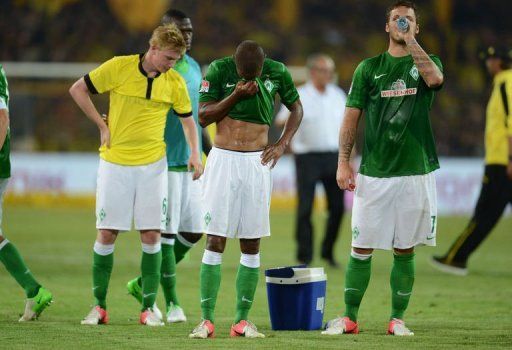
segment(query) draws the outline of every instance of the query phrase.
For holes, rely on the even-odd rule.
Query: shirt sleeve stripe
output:
[[[182,118],[186,118],[192,116],[192,111],[185,113],[177,113],[174,109],[173,111],[178,117]]]
[[[510,115],[509,114],[509,108],[507,94],[505,82],[500,85],[500,88],[501,96],[505,113],[506,116]],[[505,119],[506,121],[506,118]]]
[[[84,80],[87,86],[89,91],[93,94],[98,94],[98,92],[91,80],[89,74],[87,74],[84,76]]]

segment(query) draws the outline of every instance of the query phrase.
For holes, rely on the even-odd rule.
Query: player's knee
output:
[[[240,239],[240,248],[242,253],[247,254],[252,254],[250,255],[259,254],[260,240],[259,238],[257,239]]]
[[[153,245],[159,243],[161,238],[161,236],[160,231],[149,230],[147,231],[141,231],[141,239],[142,243],[147,244]]]
[[[208,235],[207,238],[206,246],[206,250],[219,253],[223,253],[225,248],[226,240],[226,239],[227,238],[218,236]]]
[[[396,255],[409,254],[413,253],[414,251],[414,247],[410,247],[412,248],[402,249],[394,248],[394,252]]]
[[[362,248],[352,247],[352,252],[357,253],[355,254],[367,255],[371,255],[373,253],[373,249],[369,248]]]
[[[118,230],[110,230],[100,229],[98,232],[96,241],[102,244],[111,245],[109,244],[114,244],[118,234]]]
[[[193,233],[185,232],[180,232],[179,235],[180,236],[185,240],[191,244],[195,244],[196,243],[201,239],[202,235],[202,234]]]

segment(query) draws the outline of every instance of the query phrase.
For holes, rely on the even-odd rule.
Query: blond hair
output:
[[[164,50],[170,49],[178,51],[182,54],[184,54],[186,50],[186,43],[180,31],[174,23],[169,23],[171,24],[162,25],[158,27],[153,31],[149,44],[158,48]]]

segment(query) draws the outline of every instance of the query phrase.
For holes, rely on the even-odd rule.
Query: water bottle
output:
[[[398,30],[405,33],[406,32],[408,31],[409,26],[408,19],[407,21],[406,17],[400,17],[399,19],[398,17],[397,24]]]

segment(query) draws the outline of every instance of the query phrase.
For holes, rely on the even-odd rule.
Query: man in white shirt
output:
[[[320,180],[324,187],[328,205],[329,214],[326,226],[326,230],[322,246],[322,256],[333,268],[338,266],[333,253],[334,246],[338,233],[344,209],[343,192],[336,184],[336,175],[338,152],[338,137],[345,107],[346,95],[344,91],[332,83],[335,69],[334,61],[329,56],[322,54],[314,54],[308,58],[307,65],[309,72],[309,80],[297,89],[303,104],[304,115],[302,122],[291,144],[291,148],[295,156],[297,188],[298,192],[298,205],[296,223],[296,237],[298,245],[297,258],[299,262],[309,264],[313,258],[313,230],[311,220],[311,215],[314,199],[316,183]],[[282,107],[276,118],[276,124],[281,127],[289,116],[289,111]]]

